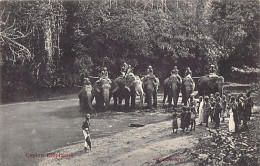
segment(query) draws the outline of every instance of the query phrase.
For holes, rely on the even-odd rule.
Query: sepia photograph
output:
[[[260,95],[259,91],[260,81],[260,0],[0,0],[0,166],[7,166],[126,166],[229,166],[260,166]]]

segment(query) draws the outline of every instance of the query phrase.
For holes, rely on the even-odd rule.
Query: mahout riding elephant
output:
[[[144,91],[143,93],[142,83],[139,77],[134,75],[135,74],[129,74],[125,76],[120,76],[113,81],[118,85],[119,88],[113,94],[114,102],[114,106],[117,106],[118,102],[118,99],[120,105],[122,104],[122,100],[125,100],[125,107],[128,108],[129,108],[130,97],[131,99],[131,107],[135,107],[136,94],[138,94],[140,97],[140,102],[142,107],[143,105],[143,99]]]
[[[221,76],[214,76],[210,77],[208,74],[207,76],[203,76],[199,79],[197,85],[198,83],[198,95],[200,96],[204,96],[212,94],[215,94],[217,92],[221,93],[220,94],[221,97],[223,93],[224,78]]]
[[[78,94],[79,101],[80,107],[80,111],[84,111],[90,109],[88,110],[93,110],[91,98],[92,98],[92,86],[90,85],[84,85]]]
[[[101,79],[95,82],[93,86],[92,95],[92,101],[95,97],[96,101],[96,105],[98,109],[99,108],[105,105],[105,109],[107,110],[109,106],[110,100],[114,92],[118,89],[118,85],[110,80],[109,78],[101,78]]]
[[[182,81],[177,75],[173,74],[171,76],[167,78],[164,82],[164,95],[163,102],[164,104],[167,97],[168,95],[168,100],[170,107],[172,104],[172,100],[173,98],[174,107],[178,106],[177,105],[178,100],[181,86],[182,82]]]
[[[153,106],[156,107],[157,107],[157,92],[159,85],[159,79],[157,78],[153,75],[154,76],[148,75],[146,76],[141,79],[142,81],[144,91],[145,95],[145,100],[147,103],[148,104],[148,108],[151,108],[152,106],[152,99],[153,101]]]
[[[187,102],[193,92],[195,88],[195,83],[191,76],[189,75],[187,76],[186,77],[182,79],[182,85],[181,89],[182,93],[182,103],[184,103],[184,105],[187,105]]]

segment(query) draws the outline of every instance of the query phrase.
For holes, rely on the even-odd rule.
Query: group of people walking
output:
[[[199,125],[206,124],[207,128],[209,124],[209,120],[215,123],[215,129],[219,129],[221,122],[225,124],[225,118],[229,117],[228,126],[228,130],[231,132],[235,132],[239,131],[240,123],[248,130],[247,122],[251,120],[250,119],[252,113],[253,101],[251,97],[249,91],[245,96],[241,93],[237,97],[229,95],[226,97],[224,94],[221,98],[220,95],[217,91],[216,94],[212,94],[204,97],[200,96],[198,101],[196,102],[192,96],[189,100],[189,104],[182,107],[182,111],[180,115],[181,123],[180,127],[183,131],[187,131],[190,125],[190,130],[195,130],[196,122],[196,118],[198,114]],[[173,133],[177,133],[178,126],[177,119],[177,109],[175,108],[172,116],[173,122],[172,120],[172,125]]]

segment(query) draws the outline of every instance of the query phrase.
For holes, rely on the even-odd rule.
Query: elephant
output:
[[[163,102],[164,104],[167,97],[168,95],[168,100],[170,107],[172,104],[172,100],[173,98],[174,107],[178,106],[177,105],[178,100],[181,86],[182,82],[181,77],[180,79],[177,75],[173,74],[171,76],[167,78],[164,82],[164,95]]]
[[[145,101],[147,102],[148,106],[148,108],[151,108],[152,104],[152,98],[153,100],[153,106],[156,107],[157,107],[157,92],[159,84],[159,79],[154,76],[146,75],[148,76],[146,76],[141,79],[143,84],[143,87],[145,95]]]
[[[182,84],[182,89],[181,87],[182,95],[182,103],[184,103],[184,105],[187,105],[187,102],[193,92],[195,88],[195,83],[190,75],[186,76],[184,79],[183,77]]]
[[[214,95],[217,92],[221,93],[220,94],[221,97],[223,93],[224,79],[222,76],[217,76],[211,77],[208,75],[206,76],[202,76],[198,81],[198,95],[200,96],[204,96],[209,95],[213,93]]]
[[[80,111],[83,111],[87,109],[93,110],[91,99],[92,97],[92,86],[90,85],[84,85],[83,87],[78,94],[80,109]]]
[[[144,91],[143,93],[142,83],[139,77],[134,75],[135,74],[129,74],[125,76],[120,76],[113,81],[118,85],[119,88],[113,94],[114,102],[114,106],[117,106],[118,102],[118,99],[120,105],[122,104],[122,100],[125,99],[125,108],[129,108],[130,97],[131,99],[131,107],[135,107],[136,94],[140,95],[140,102],[142,107],[143,105],[143,99]]]
[[[110,80],[109,78],[101,78],[101,79],[95,82],[93,86],[92,95],[92,99],[90,100],[96,99],[96,105],[98,108],[103,106],[105,103],[105,110],[108,110],[109,105],[110,101],[111,98],[114,92],[118,89],[118,85]]]

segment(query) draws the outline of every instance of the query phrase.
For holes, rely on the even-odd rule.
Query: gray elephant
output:
[[[181,86],[182,82],[182,80],[178,75],[172,74],[171,76],[167,78],[164,82],[164,95],[163,102],[164,104],[167,97],[168,95],[168,101],[170,106],[172,105],[172,101],[173,99],[174,107],[178,106],[177,105],[177,104],[179,96]]]
[[[199,79],[197,85],[198,83],[198,95],[200,96],[204,96],[212,94],[215,94],[217,92],[221,93],[220,94],[221,97],[223,93],[224,79],[222,76],[217,76],[212,77],[208,75],[207,76],[203,76]]]
[[[92,86],[90,85],[84,85],[83,87],[78,94],[79,101],[80,107],[80,111],[91,110],[93,110],[91,99],[92,97]]]
[[[94,85],[93,84],[92,97],[92,101],[95,97],[96,101],[96,105],[98,109],[99,108],[105,105],[105,109],[107,110],[109,106],[112,95],[118,88],[117,84],[113,82],[108,78],[101,78],[100,80],[96,81]]]
[[[125,107],[128,108],[129,108],[130,99],[131,97],[131,107],[135,107],[136,94],[138,94],[140,97],[140,102],[142,107],[143,105],[143,99],[144,91],[143,93],[142,83],[139,77],[134,75],[135,74],[129,74],[125,76],[120,76],[113,81],[118,85],[119,88],[113,93],[114,102],[114,106],[117,106],[118,102],[118,99],[120,105],[122,104],[122,100],[125,100]]]
[[[182,94],[182,103],[184,103],[184,105],[187,105],[187,102],[193,92],[195,88],[195,83],[191,76],[190,75],[186,76],[184,79],[183,77],[182,84],[182,88],[181,86]]]
[[[153,75],[154,76],[148,75],[146,76],[141,79],[143,84],[143,87],[145,95],[145,101],[147,102],[148,106],[148,108],[151,108],[152,106],[152,99],[153,101],[153,106],[156,107],[157,107],[157,92],[159,85],[159,79],[157,78]]]

